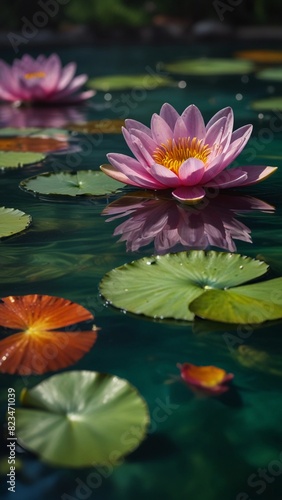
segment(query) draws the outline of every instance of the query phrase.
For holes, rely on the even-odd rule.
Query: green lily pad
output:
[[[28,136],[37,137],[47,136],[48,137],[56,137],[59,135],[68,137],[69,133],[66,129],[50,128],[35,128],[30,127],[24,128],[17,128],[7,127],[0,129],[0,137],[20,137],[20,136],[24,137]]]
[[[83,171],[71,172],[49,173],[41,174],[21,181],[20,186],[24,190],[38,194],[51,195],[80,196],[102,196],[119,191],[124,185],[101,172],[89,170],[81,170]]]
[[[45,159],[46,155],[42,154],[43,153],[27,152],[1,151],[0,151],[0,169],[17,168],[23,167],[27,165],[38,163]]]
[[[145,437],[149,419],[148,409],[145,402],[134,387],[125,380],[113,375],[87,371],[73,371],[52,376],[30,390],[24,389],[22,393],[22,403],[24,407],[16,410],[17,436],[21,446],[38,454],[41,459],[49,464],[66,467],[81,467],[111,464],[118,461],[121,457],[134,450]]]
[[[0,238],[4,238],[15,234],[22,231],[28,227],[31,223],[32,219],[30,215],[28,215],[21,211],[13,208],[0,207]]]
[[[268,110],[281,110],[282,108],[282,96],[278,96],[276,97],[271,97],[254,101],[251,104],[251,108],[255,110],[261,111]]]
[[[263,275],[267,271],[268,267],[264,262],[236,254],[217,252],[191,251],[143,258],[112,270],[104,276],[100,284],[100,292],[110,304],[123,310],[156,318],[170,318],[186,320],[190,321],[194,319],[194,313],[189,308],[190,304],[197,298],[211,289],[223,289],[238,285]],[[221,308],[219,313],[224,314]]]
[[[201,58],[199,59],[190,59],[173,62],[165,65],[165,69],[170,72],[173,73],[185,75],[201,75],[205,76],[210,75],[239,74],[244,74],[253,71],[254,65],[251,61],[231,59]]]
[[[91,79],[87,82],[87,86],[96,90],[105,92],[114,91],[121,91],[135,88],[138,89],[151,90],[160,87],[164,87],[172,85],[176,83],[170,78],[158,75],[143,74],[141,75],[114,75],[99,77]]]
[[[262,323],[268,320],[278,319],[282,317],[282,277],[268,281],[240,287],[233,288],[226,290],[211,290],[200,296],[190,305],[190,309],[198,316],[207,319],[229,323],[250,324],[255,324]]]
[[[263,70],[258,72],[256,75],[257,78],[263,80],[267,80],[282,81],[282,68],[280,67],[274,67],[272,68],[267,68]]]

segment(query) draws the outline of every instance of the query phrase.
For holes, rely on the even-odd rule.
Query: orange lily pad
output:
[[[0,137],[0,150],[4,151],[27,152],[34,152],[43,153],[67,149],[69,146],[68,142],[64,140],[59,140],[52,138],[48,138],[32,137],[26,136],[28,137]]]
[[[86,309],[80,305],[59,297],[33,294],[21,296],[9,296],[1,299],[0,308],[0,326],[8,328],[20,330],[0,340],[0,372],[4,373],[25,375],[40,374],[61,369],[71,365],[77,361],[88,351],[96,341],[98,328],[94,326],[91,331],[58,331],[57,329],[62,328],[92,319],[93,315]]]
[[[197,366],[190,363],[186,363],[177,365],[181,372],[181,377],[184,381],[192,390],[201,394],[210,395],[220,395],[227,391],[230,388],[226,384],[234,378],[234,375],[230,373],[229,374],[223,369],[219,368],[215,366]]]
[[[282,51],[262,50],[249,50],[245,51],[240,51],[235,53],[236,57],[241,59],[245,59],[258,63],[282,63]]]

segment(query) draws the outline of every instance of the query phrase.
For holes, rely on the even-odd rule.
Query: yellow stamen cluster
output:
[[[46,73],[42,71],[37,71],[39,72],[27,73],[24,75],[25,79],[26,79],[30,80],[28,79],[41,78],[45,78],[46,74]]]
[[[211,152],[211,148],[207,144],[203,144],[203,141],[195,137],[193,139],[185,137],[177,140],[169,139],[166,144],[161,144],[161,146],[157,147],[152,156],[156,163],[160,164],[177,174],[178,174],[179,169],[183,162],[190,158],[196,158],[206,163]]]

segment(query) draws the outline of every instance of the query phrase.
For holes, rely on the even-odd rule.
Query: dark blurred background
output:
[[[0,20],[1,42],[5,44],[5,37],[9,32],[23,34],[24,26],[32,24],[41,31],[41,38],[47,40],[54,36],[76,41],[87,41],[92,40],[104,42],[116,39],[148,42],[157,41],[168,38],[177,40],[194,36],[224,36],[228,34],[236,36],[241,28],[268,26],[271,35],[271,27],[279,25],[282,12],[281,0],[132,0],[1,0],[1,13]]]

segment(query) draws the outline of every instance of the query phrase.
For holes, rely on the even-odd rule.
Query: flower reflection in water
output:
[[[18,107],[5,104],[0,106],[0,127],[14,127],[18,128],[33,127],[42,127],[47,128],[51,127],[58,128],[62,128],[69,123],[80,123],[85,121],[85,113],[86,109],[82,107],[71,106],[51,107]]]
[[[192,206],[179,204],[170,196],[159,196],[144,192],[139,192],[126,195],[110,204],[103,210],[102,215],[111,216],[107,222],[126,216],[131,216],[114,230],[114,236],[121,235],[120,241],[126,241],[127,251],[137,251],[142,247],[154,242],[155,251],[159,254],[186,249],[204,249],[213,246],[233,252],[237,250],[234,239],[252,243],[251,230],[244,224],[236,219],[236,213],[256,211],[273,212],[274,207],[263,201],[250,196],[219,195],[214,199],[209,201],[208,204]]]

